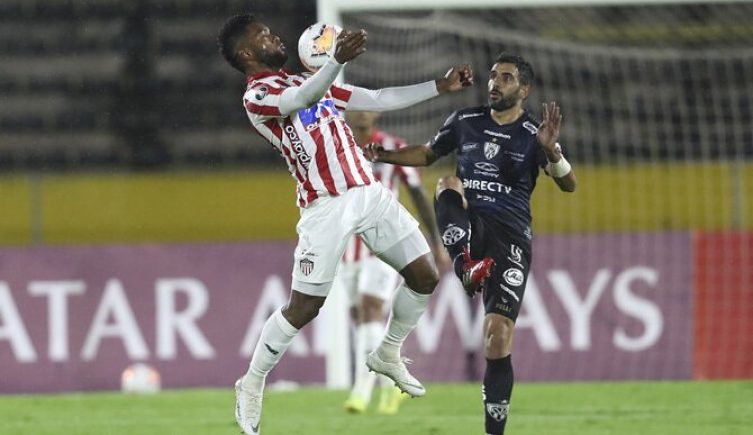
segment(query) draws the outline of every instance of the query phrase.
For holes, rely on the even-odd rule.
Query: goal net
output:
[[[753,377],[753,340],[748,332],[753,328],[753,200],[750,193],[753,186],[753,32],[749,24],[753,16],[753,4],[741,3],[620,5],[497,8],[419,9],[407,1],[400,10],[340,10],[344,27],[368,29],[368,51],[346,67],[346,81],[372,89],[434,79],[455,64],[471,63],[477,83],[471,90],[437,98],[409,109],[383,114],[380,127],[415,143],[426,143],[454,110],[486,103],[487,72],[500,51],[520,54],[532,64],[537,76],[527,107],[540,119],[542,102],[554,100],[561,105],[564,117],[560,140],[578,175],[579,187],[574,195],[563,194],[549,181],[540,178],[533,200],[534,266],[517,328],[514,355],[523,380]],[[444,280],[432,308],[410,341],[417,366],[432,380],[470,379],[483,360],[478,306],[467,304],[453,280]],[[426,171],[426,186],[432,189],[437,176],[455,172],[450,159]]]

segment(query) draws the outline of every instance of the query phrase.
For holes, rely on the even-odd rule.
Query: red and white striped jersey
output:
[[[309,74],[292,74],[281,70],[277,72],[265,72],[249,76],[243,100],[246,111],[254,129],[280,153],[297,183],[297,202],[299,207],[304,208],[320,197],[340,195],[352,187],[370,184],[375,181],[371,169],[371,165],[364,157],[342,115],[351,97],[353,88],[348,85],[332,85],[317,104],[286,116],[281,115],[279,106],[280,95],[286,88],[300,86]]]
[[[401,183],[411,187],[420,187],[422,184],[420,171],[415,167],[402,166],[383,163],[373,163],[373,174],[387,189],[391,190],[396,197],[398,197]],[[373,255],[358,236],[353,236],[347,244],[343,257],[343,262],[348,263],[355,262]],[[407,144],[403,139],[392,136],[378,129],[374,128],[370,137],[367,143],[378,143],[383,146],[386,150],[396,150],[405,147]]]

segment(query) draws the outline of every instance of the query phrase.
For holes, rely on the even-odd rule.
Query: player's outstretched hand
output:
[[[363,147],[363,151],[366,158],[371,162],[379,162],[382,155],[384,155],[385,151],[384,147],[380,144],[376,143],[368,143]]]
[[[562,118],[560,108],[555,101],[543,104],[544,113],[543,116],[543,121],[538,129],[537,138],[539,143],[546,151],[555,152],[555,146],[559,137]]]
[[[473,84],[473,73],[472,69],[468,64],[456,66],[449,70],[443,78],[436,80],[437,89],[439,93],[458,91],[470,86]]]
[[[354,59],[364,52],[366,51],[367,32],[361,28],[360,30],[356,31],[343,30],[338,34],[334,56],[334,57],[337,62],[342,64]]]

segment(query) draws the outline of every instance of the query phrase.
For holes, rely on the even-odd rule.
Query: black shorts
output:
[[[489,277],[485,281],[482,295],[486,313],[497,313],[515,321],[518,315],[522,303],[531,263],[531,242],[513,236],[511,231],[499,220],[486,215],[471,214],[471,256],[475,259],[490,257],[496,260]]]

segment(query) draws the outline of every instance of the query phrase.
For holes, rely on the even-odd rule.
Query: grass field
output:
[[[675,435],[753,435],[753,382],[632,382],[628,383],[574,383],[552,384],[521,383],[516,386],[507,433],[514,435]],[[232,389],[222,390],[183,390],[169,391],[153,396],[127,396],[116,393],[28,396],[0,396],[0,434],[90,434],[94,435],[113,434],[163,435],[168,434],[239,434],[233,418],[234,398]],[[399,415],[387,417],[370,414],[356,416],[344,414],[341,408],[346,392],[307,388],[292,392],[269,392],[266,397],[262,427],[263,435],[397,434],[402,435],[483,434],[479,386],[467,384],[429,385],[427,397],[406,401]]]

